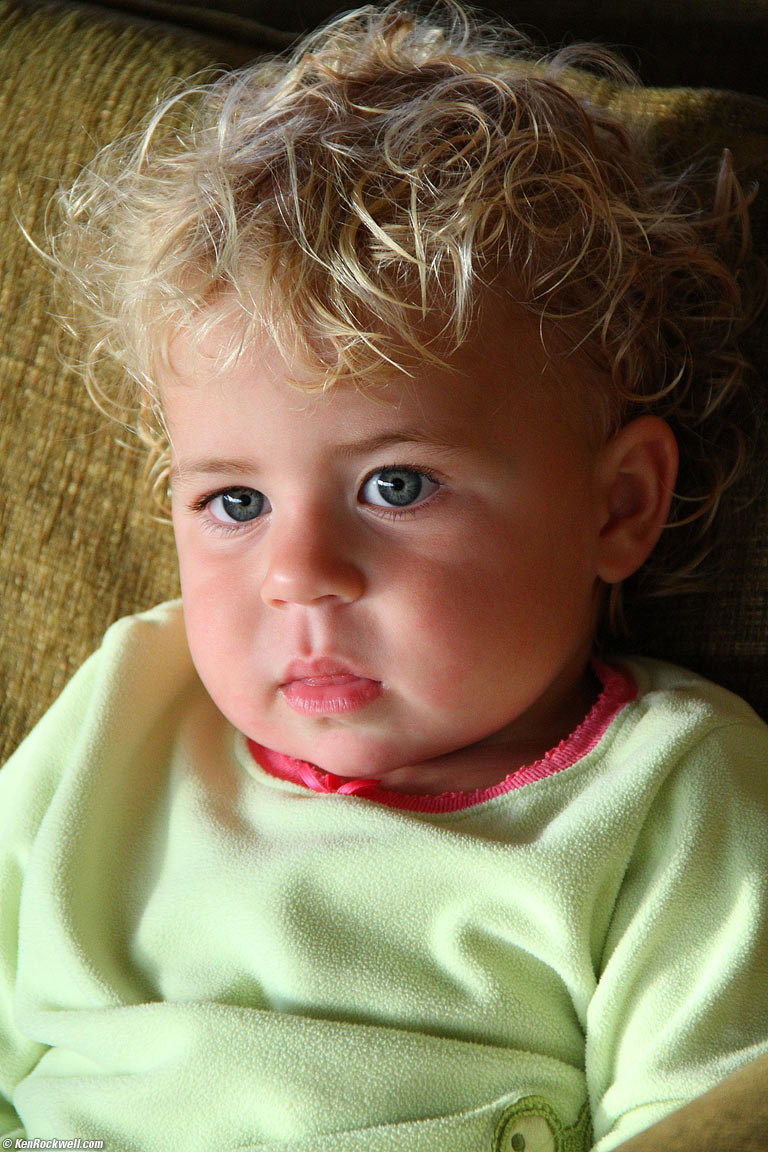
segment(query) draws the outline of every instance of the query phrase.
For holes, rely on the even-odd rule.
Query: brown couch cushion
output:
[[[596,40],[623,50],[646,84],[725,88],[768,96],[768,73],[762,48],[768,27],[768,0],[658,0],[499,0],[487,0],[478,7],[524,29],[541,43],[557,45],[564,40]],[[275,49],[346,7],[335,0],[242,0],[101,0],[102,6],[134,12]]]
[[[3,415],[0,446],[4,477],[0,496],[3,538],[0,601],[2,615],[0,760],[4,758],[57,694],[114,618],[178,592],[171,530],[153,523],[141,480],[141,457],[117,445],[116,432],[92,406],[77,378],[61,369],[54,322],[50,319],[50,273],[42,261],[34,257],[14,218],[40,240],[45,207],[57,182],[69,180],[96,149],[150,107],[159,86],[176,75],[190,74],[225,58],[222,46],[204,39],[68,5],[50,6],[0,3],[0,303],[0,376]]]

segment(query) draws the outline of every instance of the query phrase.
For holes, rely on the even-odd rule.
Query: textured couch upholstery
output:
[[[0,0],[0,378],[2,486],[0,490],[0,624],[0,763],[53,700],[113,619],[176,594],[178,587],[170,528],[156,525],[142,473],[142,459],[127,431],[121,434],[94,411],[77,378],[60,365],[73,352],[50,316],[50,285],[46,266],[33,255],[19,225],[40,241],[46,204],[57,182],[69,180],[94,150],[148,110],[158,89],[171,77],[244,62],[261,51],[285,48],[296,33],[340,7],[327,3],[278,6],[244,0],[193,5],[147,0],[97,5]],[[663,0],[607,5],[580,0],[498,0],[496,7],[514,21],[540,29],[550,38],[595,36],[631,48],[629,55],[658,87],[624,106],[627,116],[651,115],[659,148],[680,155],[729,145],[747,179],[768,177],[768,105],[760,99],[768,84],[756,42],[768,25],[768,4],[747,0],[707,5]],[[736,689],[768,717],[768,508],[758,505],[730,544],[723,575],[707,595],[657,605],[635,617],[629,645],[693,667]],[[695,1106],[630,1145],[639,1152],[768,1149],[768,1121],[760,1120],[761,1086],[768,1074],[757,1065]],[[755,223],[764,245],[768,231],[767,188],[758,204]],[[712,86],[739,88],[742,94],[712,90]],[[670,88],[679,84],[707,84],[708,88]],[[603,86],[597,97],[610,101],[612,92]]]

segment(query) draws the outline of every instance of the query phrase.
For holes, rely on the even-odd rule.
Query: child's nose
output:
[[[353,559],[339,526],[321,517],[316,517],[310,525],[305,521],[282,527],[274,524],[270,528],[268,547],[268,566],[262,584],[261,595],[263,602],[269,606],[282,607],[292,604],[308,605],[320,600],[331,597],[345,603],[354,602],[363,595],[365,584],[363,572]]]

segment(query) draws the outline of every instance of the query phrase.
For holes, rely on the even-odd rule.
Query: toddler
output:
[[[741,700],[690,673],[651,659],[610,659],[595,638],[621,626],[623,586],[654,595],[684,587],[721,530],[721,503],[748,455],[741,331],[745,323],[746,207],[725,157],[712,211],[696,202],[692,178],[661,175],[642,136],[591,100],[597,67],[617,86],[631,82],[612,59],[582,47],[539,59],[512,33],[478,27],[453,4],[423,19],[400,4],[343,15],[285,59],[269,60],[167,100],[141,135],[109,147],[61,200],[53,257],[78,303],[73,327],[88,334],[85,374],[97,400],[135,423],[148,446],[156,490],[170,493],[183,599],[119,622],[1,773],[0,1128],[5,1137],[97,1138],[119,1152],[427,1152],[609,1152],[767,1049],[768,729]],[[98,372],[105,356],[122,367],[122,391],[108,394]]]

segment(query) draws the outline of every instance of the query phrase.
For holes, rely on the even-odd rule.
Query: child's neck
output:
[[[600,685],[591,668],[587,668],[583,675],[554,711],[548,709],[546,717],[535,708],[508,728],[474,744],[422,762],[397,768],[383,774],[378,781],[383,789],[408,793],[437,794],[454,791],[471,791],[494,786],[518,769],[538,761],[575,731],[591,710],[600,692]]]

